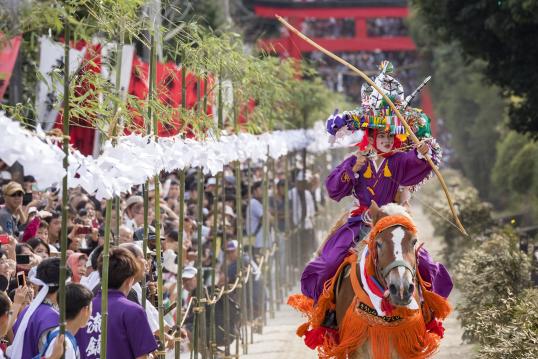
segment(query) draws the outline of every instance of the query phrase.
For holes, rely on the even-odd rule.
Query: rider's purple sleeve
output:
[[[412,186],[418,184],[430,175],[432,170],[428,162],[423,158],[419,158],[416,150],[410,150],[412,151],[405,152],[399,155],[398,159],[400,163],[400,170],[401,176],[399,180],[399,184],[403,186]]]
[[[338,201],[347,196],[351,195],[354,186],[356,181],[355,174],[352,169],[355,164],[356,160],[356,156],[351,156],[345,160],[331,172],[327,178],[325,183],[327,191],[331,199]]]
[[[453,287],[453,282],[446,268],[440,263],[435,262],[424,248],[420,248],[418,255],[418,269],[423,280],[424,280],[432,285],[432,291],[446,298],[448,297]]]

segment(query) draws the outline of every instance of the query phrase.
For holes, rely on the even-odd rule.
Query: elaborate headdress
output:
[[[365,82],[361,89],[361,106],[354,110],[341,113],[335,112],[327,121],[327,132],[333,136],[332,141],[345,137],[351,136],[350,139],[358,145],[361,150],[365,149],[368,144],[367,137],[370,131],[375,133],[386,132],[395,135],[400,143],[405,142],[408,134],[400,120],[387,104],[380,93]],[[412,97],[405,98],[402,84],[391,75],[394,71],[393,65],[387,61],[383,61],[380,67],[381,71],[374,81],[379,88],[390,98],[406,118],[409,124],[417,136],[421,138],[431,137],[429,119],[420,109],[407,107]]]

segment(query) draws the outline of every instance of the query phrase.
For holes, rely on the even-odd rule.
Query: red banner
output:
[[[21,36],[16,36],[6,43],[0,50],[0,99],[3,97],[8,86],[13,69],[16,61],[20,46],[21,42]],[[0,34],[0,43],[3,43],[3,34]]]

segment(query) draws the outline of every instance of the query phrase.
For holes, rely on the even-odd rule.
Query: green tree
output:
[[[496,151],[497,155],[495,161],[491,174],[492,192],[497,203],[506,205],[510,197],[509,180],[508,180],[510,173],[509,168],[512,160],[528,141],[527,137],[514,131],[507,131],[506,135],[504,135],[496,145]]]
[[[508,167],[508,180],[509,188],[514,192],[522,195],[529,194],[533,183],[534,169],[536,160],[535,160],[538,155],[538,144],[531,142],[523,146],[517,154],[513,158]]]
[[[427,28],[427,34],[437,43],[456,41],[462,50],[467,62],[477,59],[485,61],[482,71],[491,82],[499,86],[507,97],[517,96],[519,100],[510,102],[510,127],[523,133],[528,133],[538,138],[538,121],[535,116],[538,111],[538,74],[535,70],[538,60],[538,47],[533,46],[538,28],[538,0],[416,0],[412,3],[423,19]]]
[[[505,110],[505,102],[500,95],[500,88],[487,84],[482,73],[485,64],[481,61],[466,62],[458,46],[452,42],[445,43],[439,42],[433,37],[426,20],[421,12],[413,11],[410,22],[412,35],[418,46],[419,51],[424,61],[423,71],[425,75],[432,75],[432,80],[429,85],[432,95],[437,117],[443,120],[443,130],[449,134],[447,146],[454,150],[449,165],[462,170],[463,174],[468,178],[479,191],[482,198],[491,198],[490,185],[490,174],[495,161],[495,152],[492,148],[492,144],[496,142],[499,135],[497,131],[498,124],[503,122]]]

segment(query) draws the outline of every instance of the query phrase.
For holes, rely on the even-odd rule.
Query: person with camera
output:
[[[60,270],[60,258],[50,258],[41,262],[37,267],[34,275],[32,270],[32,273],[28,278],[30,282],[40,288],[38,294],[26,308],[22,310],[15,323],[13,329],[15,336],[12,344],[8,349],[8,354],[11,359],[30,359],[39,355],[48,335],[54,328],[58,326],[59,318],[58,297]]]

